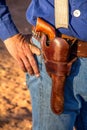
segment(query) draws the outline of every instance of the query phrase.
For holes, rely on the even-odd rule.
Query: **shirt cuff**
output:
[[[6,39],[11,37],[19,33],[19,32],[15,25],[11,19],[6,19],[4,20],[0,19],[0,38],[2,41],[6,40]]]

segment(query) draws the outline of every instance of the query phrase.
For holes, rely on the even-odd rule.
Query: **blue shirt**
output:
[[[68,35],[76,37],[82,40],[87,41],[87,0],[69,0],[69,27],[68,29],[64,28],[57,29],[60,31],[60,32]],[[54,8],[54,0],[32,0],[30,5],[29,6],[27,10],[26,15],[28,22],[29,22],[33,25],[37,24],[36,23],[37,17],[40,17],[44,19],[48,22],[54,26],[55,26]],[[12,20],[5,2],[5,0],[0,0],[0,38],[3,40],[17,33],[18,33],[18,31],[14,24]]]
[[[3,40],[4,40],[18,33],[19,33],[14,23],[11,18],[11,16],[9,12],[8,7],[7,8],[5,0],[0,0],[0,39]]]

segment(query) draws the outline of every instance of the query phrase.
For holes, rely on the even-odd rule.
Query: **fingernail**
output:
[[[40,73],[36,74],[37,79],[39,76],[40,78]]]

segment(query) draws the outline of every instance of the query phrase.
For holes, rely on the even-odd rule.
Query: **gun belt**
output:
[[[68,40],[66,41],[70,44],[71,48],[72,54],[77,56],[78,57],[82,57],[86,58],[87,56],[87,42],[85,41],[80,40],[74,37],[73,37],[63,34],[62,33],[60,37],[66,39],[64,40]]]

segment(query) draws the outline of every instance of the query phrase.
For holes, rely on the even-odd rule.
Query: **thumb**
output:
[[[35,45],[29,44],[30,49],[33,54],[40,55],[41,54],[41,50],[37,47]]]

